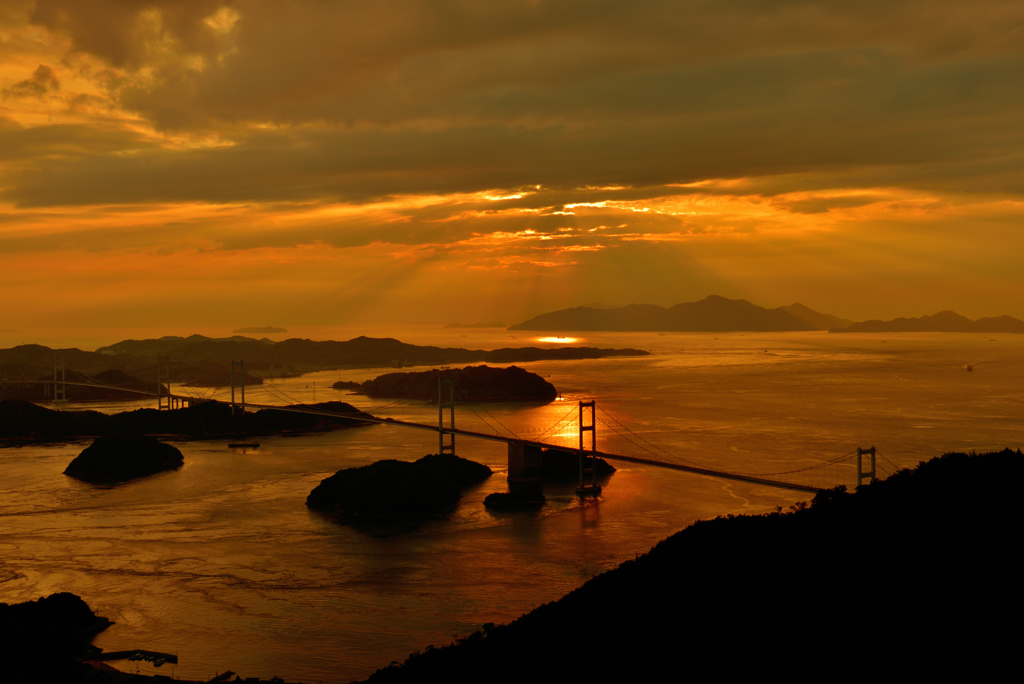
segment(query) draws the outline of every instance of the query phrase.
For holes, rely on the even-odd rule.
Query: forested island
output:
[[[405,398],[438,401],[439,382],[442,378],[453,380],[457,401],[495,402],[502,401],[524,401],[551,402],[557,397],[557,391],[553,385],[538,375],[515,366],[504,368],[493,368],[484,365],[459,369],[436,369],[419,372],[399,372],[386,374],[362,383],[339,381],[333,385],[334,389],[351,390],[376,398]]]
[[[493,473],[487,466],[450,454],[435,454],[426,456],[414,462],[384,460],[360,467],[343,469],[322,481],[308,496],[306,503],[309,507],[339,513],[349,517],[378,520],[397,520],[439,516],[455,506],[461,497],[460,491],[489,477]]]
[[[177,448],[146,435],[134,435],[116,434],[97,438],[73,460],[64,471],[66,475],[95,484],[117,484],[165,471],[180,468],[184,462],[182,454]]]
[[[230,405],[217,402],[205,402],[170,411],[161,411],[147,408],[107,415],[96,411],[56,411],[28,402],[3,399],[0,403],[0,443],[44,442],[89,437],[125,434],[166,435],[181,439],[215,439],[277,434],[314,432],[365,425],[364,418],[374,418],[344,402],[328,402],[288,407],[317,411],[327,415],[319,415],[272,409],[233,414]]]

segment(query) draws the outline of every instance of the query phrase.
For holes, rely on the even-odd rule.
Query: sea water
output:
[[[204,679],[230,668],[245,677],[281,676],[293,681],[348,682],[420,649],[448,643],[489,623],[507,622],[637,555],[696,520],[727,514],[761,513],[808,499],[807,494],[619,462],[598,500],[578,500],[572,486],[549,488],[547,505],[538,512],[500,513],[483,508],[485,495],[506,489],[504,444],[456,437],[457,453],[493,467],[494,476],[466,492],[449,518],[404,525],[353,527],[304,506],[309,491],[334,471],[387,458],[413,460],[438,449],[437,433],[378,425],[312,435],[264,437],[256,450],[231,450],[225,441],[174,442],[186,458],[182,469],[114,487],[91,486],[61,474],[87,442],[0,449],[0,601],[18,602],[60,591],[74,592],[116,623],[93,641],[106,650],[141,648],[179,655],[174,677]],[[597,401],[599,450],[825,486],[855,483],[850,451],[876,445],[880,476],[949,451],[986,451],[1024,443],[1024,336],[967,334],[583,334],[574,344],[652,350],[648,357],[518,364],[552,381],[562,398],[545,405],[488,404],[456,408],[456,427],[571,445],[578,444],[579,401]],[[422,402],[369,399],[329,388],[337,379],[364,381],[394,368],[318,372],[247,388],[246,401],[257,403],[344,400],[377,415],[437,424],[437,406]],[[485,349],[546,343],[519,332],[415,329],[391,334],[410,343]],[[172,668],[122,662],[121,668],[172,675]],[[106,412],[136,405],[101,404]]]

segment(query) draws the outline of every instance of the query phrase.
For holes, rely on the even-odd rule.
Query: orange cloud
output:
[[[597,299],[670,304],[715,292],[776,305],[820,295],[819,307],[849,316],[918,315],[934,308],[959,308],[964,313],[1016,313],[1024,291],[1018,245],[1022,206],[1019,78],[1024,62],[1012,30],[1024,17],[1020,3],[1008,1],[867,4],[731,5],[643,0],[627,4],[503,2],[482,13],[467,3],[355,3],[188,0],[118,3],[96,0],[16,0],[0,10],[0,289],[11,327],[22,329],[59,311],[67,321],[216,320],[221,309],[272,311],[310,321],[339,316],[429,318],[441,301],[480,311],[480,320],[511,319]]]

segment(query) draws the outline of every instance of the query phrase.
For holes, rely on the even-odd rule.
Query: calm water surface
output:
[[[548,491],[549,505],[536,514],[492,514],[481,505],[487,493],[506,490],[504,445],[459,438],[457,452],[493,467],[495,476],[466,493],[451,518],[417,525],[356,529],[305,508],[308,491],[334,471],[387,458],[412,460],[437,450],[437,435],[382,425],[310,436],[266,438],[255,452],[229,450],[224,442],[176,442],[186,458],[183,469],[112,488],[85,485],[61,474],[85,444],[0,449],[0,601],[23,601],[58,591],[73,591],[117,623],[94,641],[107,650],[138,647],[179,654],[175,676],[202,679],[229,668],[244,675],[330,682],[356,680],[429,644],[445,644],[490,622],[504,622],[560,596],[698,519],[733,513],[760,513],[807,498],[801,494],[622,463],[597,501],[579,502],[568,489]],[[1024,340],[1012,335],[841,335],[791,333],[783,334],[590,334],[576,344],[641,347],[656,352],[644,358],[521,364],[549,378],[564,398],[544,406],[491,405],[458,408],[457,426],[571,444],[576,440],[575,401],[597,400],[600,450],[761,474],[795,471],[875,444],[888,471],[952,450],[990,450],[1024,443]],[[329,389],[337,379],[364,380],[392,369],[322,372],[247,389],[247,400],[261,402],[347,400],[380,416],[436,422],[437,407],[352,396]],[[534,344],[525,334],[418,329],[393,335],[412,343],[485,348]],[[778,476],[816,485],[853,484],[850,464]],[[107,404],[101,410],[121,410],[135,405]]]

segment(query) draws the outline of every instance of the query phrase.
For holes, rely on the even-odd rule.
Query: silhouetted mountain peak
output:
[[[578,331],[686,331],[690,332],[739,331],[781,331],[822,330],[847,321],[802,307],[796,312],[787,311],[784,307],[776,309],[766,309],[743,299],[731,299],[718,295],[710,295],[696,302],[681,303],[668,308],[650,304],[634,304],[613,309],[597,310],[587,307],[579,307],[543,314],[523,323],[511,326],[509,330]]]
[[[830,329],[830,332],[841,333],[852,332],[969,332],[982,333],[1005,332],[1020,333],[1024,332],[1024,321],[1005,315],[1004,316],[983,318],[973,321],[953,311],[945,310],[932,315],[915,318],[898,318],[887,321],[870,320]]]

